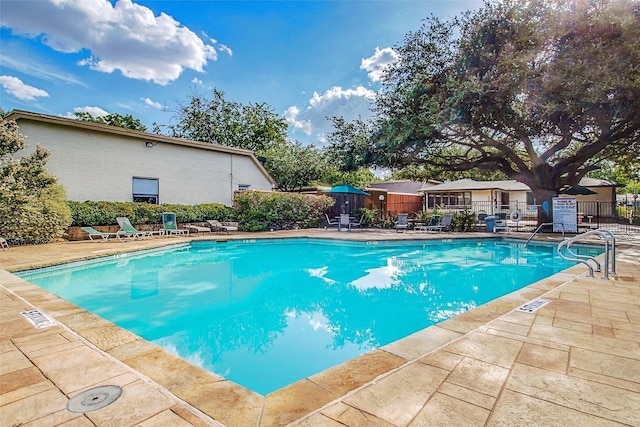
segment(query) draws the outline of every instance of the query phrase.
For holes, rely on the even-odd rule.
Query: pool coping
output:
[[[544,294],[583,275],[586,271],[578,265],[531,284],[455,317],[429,327],[392,343],[263,396],[251,391],[175,356],[155,345],[14,275],[11,281],[5,284],[6,288],[48,314],[100,350],[135,370],[196,409],[227,426],[266,425],[282,425],[302,419],[364,386],[380,379],[440,348],[461,338],[491,321]],[[442,235],[434,236],[407,236],[401,240],[442,240]],[[470,236],[457,236],[454,238],[479,238],[478,232]],[[384,240],[379,237],[373,237],[369,240]],[[87,258],[102,258],[104,254]],[[340,239],[353,240],[344,235]],[[263,238],[275,238],[270,235]]]

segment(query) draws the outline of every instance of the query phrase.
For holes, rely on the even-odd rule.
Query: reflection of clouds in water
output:
[[[287,318],[293,320],[306,320],[311,327],[314,331],[321,330],[328,332],[331,332],[335,329],[329,324],[328,318],[320,311],[315,311],[311,313],[305,312],[299,312],[292,310],[285,313]]]
[[[328,266],[323,266],[325,267],[315,268],[309,268],[305,270],[311,277],[315,277],[319,278],[325,282],[329,284],[334,284],[337,282],[336,281],[325,277],[328,272]]]
[[[398,277],[400,272],[400,268],[394,265],[394,258],[388,258],[386,266],[369,269],[366,270],[367,275],[364,276],[349,283],[349,285],[356,287],[359,290],[365,290],[373,288],[380,289],[386,289],[391,287],[395,284],[399,283]]]

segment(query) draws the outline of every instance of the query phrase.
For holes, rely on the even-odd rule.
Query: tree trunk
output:
[[[535,200],[538,207],[538,225],[545,223],[553,223],[552,201],[553,197],[557,197],[557,191],[543,189],[539,189],[534,191]],[[552,229],[551,225],[542,229],[543,230],[549,231]]]

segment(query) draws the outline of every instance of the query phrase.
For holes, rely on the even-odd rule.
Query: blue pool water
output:
[[[189,361],[259,393],[265,394],[401,338],[539,280],[572,265],[557,256],[554,246],[490,240],[468,240],[397,242],[346,242],[306,239],[224,242],[194,242],[188,245],[21,273],[22,277],[157,344]],[[597,249],[579,248],[584,253],[597,254]]]

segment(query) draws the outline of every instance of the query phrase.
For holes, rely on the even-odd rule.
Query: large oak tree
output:
[[[377,100],[377,132],[369,149],[377,165],[394,166],[421,163],[452,171],[476,169],[499,172],[528,185],[543,208],[538,216],[541,223],[550,220],[549,200],[565,185],[575,185],[604,159],[638,164],[640,147],[640,3],[629,0],[570,1],[532,0],[506,0],[488,3],[481,9],[448,21],[428,17],[420,29],[407,35],[402,45],[398,47],[399,62],[387,71],[383,89]]]

